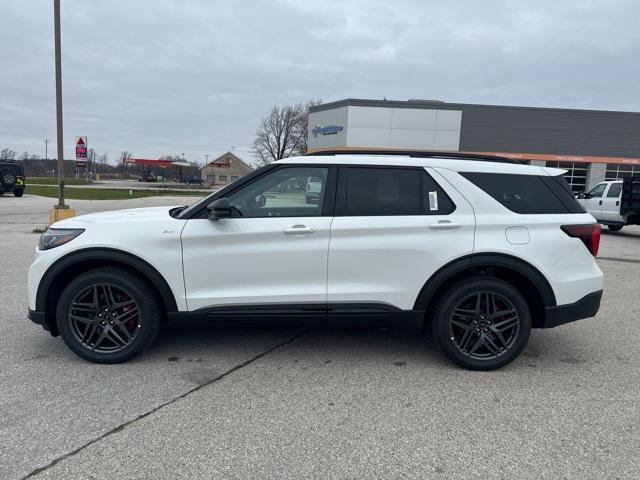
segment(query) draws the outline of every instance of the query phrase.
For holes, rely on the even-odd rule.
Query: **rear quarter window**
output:
[[[480,188],[508,209],[518,214],[551,214],[584,213],[584,209],[576,200],[562,175],[557,176],[508,174],[481,172],[461,172],[462,176]]]

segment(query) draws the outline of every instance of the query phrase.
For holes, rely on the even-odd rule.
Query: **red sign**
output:
[[[87,137],[80,136],[76,138],[75,146],[76,152],[76,160],[87,160]]]

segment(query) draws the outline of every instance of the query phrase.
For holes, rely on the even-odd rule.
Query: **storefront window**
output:
[[[575,192],[582,192],[586,189],[586,184],[588,168],[588,163],[555,161],[547,161],[545,166],[550,167],[559,168],[567,170],[565,177],[571,188]]]
[[[640,165],[630,164],[626,164],[608,163],[606,169],[605,180],[615,180],[630,176],[634,174],[640,174]]]

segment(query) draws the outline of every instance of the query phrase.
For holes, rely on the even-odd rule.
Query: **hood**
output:
[[[164,206],[160,207],[149,207],[92,213],[70,218],[54,223],[50,228],[80,228],[84,225],[95,223],[102,223],[115,222],[119,223],[153,221],[160,220],[164,218],[169,219],[173,218],[169,214],[170,210],[177,206]]]

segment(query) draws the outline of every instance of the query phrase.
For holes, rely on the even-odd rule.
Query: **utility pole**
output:
[[[59,191],[57,208],[65,208],[64,197],[64,156],[63,133],[62,98],[62,83],[61,60],[60,4],[60,0],[54,0],[54,25],[55,47],[55,64],[56,86],[56,109],[57,131],[57,151]]]
[[[62,99],[62,78],[61,63],[60,0],[54,0],[54,30],[55,52],[55,71],[56,93],[57,153],[58,179],[59,188],[58,203],[50,212],[50,223],[74,216],[76,212],[64,203],[64,155],[63,132]]]
[[[45,160],[48,160],[48,144],[49,140],[47,139],[44,140],[45,146]]]
[[[204,157],[205,155],[205,167],[208,163],[208,160],[209,154],[205,154]]]

